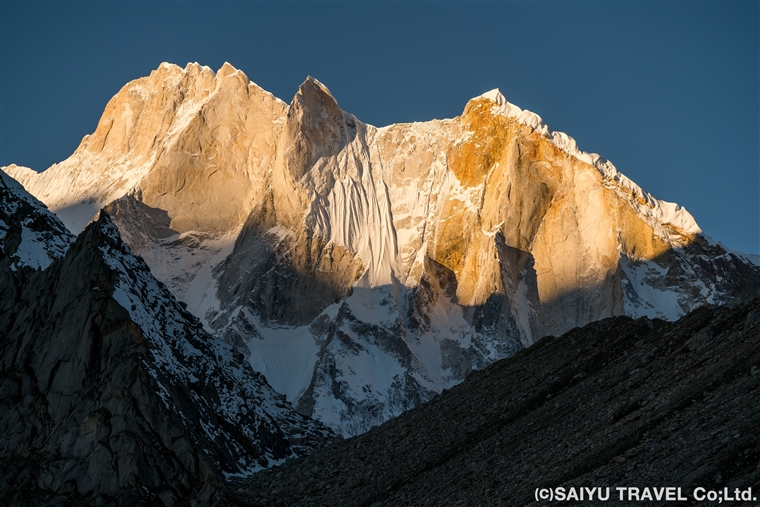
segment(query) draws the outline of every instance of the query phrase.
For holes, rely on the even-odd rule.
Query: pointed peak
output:
[[[337,118],[342,118],[343,114],[336,100],[328,88],[315,78],[308,76],[304,82],[299,87],[298,91],[291,102],[291,107],[301,108],[311,111],[326,110]]]
[[[501,106],[505,105],[508,103],[506,99],[499,89],[496,88],[484,93],[477,98],[481,98],[489,100],[495,102]]]
[[[236,68],[228,62],[224,62],[224,63],[217,73],[217,77],[220,78],[231,76],[239,73],[245,75],[240,70]]]
[[[94,216],[92,221],[102,224],[107,224],[112,223],[111,217],[109,212],[104,208],[103,208],[98,211],[98,213]]]
[[[476,101],[486,100],[491,102],[491,111],[510,117],[515,117],[520,121],[535,128],[539,128],[543,124],[541,118],[537,115],[529,111],[524,111],[514,104],[509,102],[501,92],[499,88],[495,88],[469,100],[465,110],[466,112],[471,104]]]
[[[518,116],[523,112],[520,108],[509,102],[501,92],[499,88],[495,88],[471,99],[468,102],[465,108],[465,112],[469,109],[472,104],[476,102],[485,100],[490,102],[492,110],[506,116]]]
[[[187,73],[191,73],[196,74],[203,72],[211,72],[213,75],[213,70],[207,66],[201,65],[197,62],[188,62],[183,70]]]
[[[181,68],[177,65],[169,62],[163,62],[159,65],[158,69],[163,69],[172,70]]]
[[[77,242],[82,242],[103,247],[125,251],[129,251],[128,247],[123,241],[117,227],[113,222],[110,214],[105,209],[101,209],[93,218],[81,233],[77,237]]]
[[[92,228],[102,232],[106,232],[108,236],[113,236],[113,231],[116,231],[116,227],[113,223],[110,213],[104,208],[101,208],[98,212],[92,219],[85,229],[85,231]]]
[[[182,68],[175,64],[167,62],[162,62],[154,72],[168,72],[172,73],[177,72],[183,72]]]
[[[117,239],[121,241],[120,236],[109,212],[105,208],[101,208],[95,216],[94,216],[81,234],[87,234],[87,231],[94,230],[101,234],[105,234],[113,239]]]
[[[150,72],[150,77],[155,80],[162,81],[168,79],[176,79],[187,73],[186,70],[175,64],[167,62],[162,62],[156,69]],[[140,82],[140,80],[136,80],[126,85],[127,86],[135,82]]]
[[[226,61],[225,61],[219,70],[218,73],[227,72],[232,73],[237,72],[238,68],[237,70],[233,65]]]
[[[328,88],[318,80],[312,76],[308,76],[305,80],[299,87],[299,92],[302,96],[307,88],[315,89],[329,96],[335,101],[334,97]]]

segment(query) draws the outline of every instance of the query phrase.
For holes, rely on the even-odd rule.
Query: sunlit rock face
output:
[[[300,409],[348,435],[359,433],[424,401],[495,360],[511,355],[541,337],[615,315],[658,317],[673,320],[697,306],[756,296],[760,290],[760,269],[749,256],[727,251],[704,236],[686,209],[651,197],[600,156],[580,151],[571,137],[549,129],[537,115],[510,104],[496,89],[469,101],[458,118],[376,128],[343,111],[323,83],[308,77],[289,105],[258,87],[227,63],[217,73],[193,63],[182,69],[165,63],[149,76],[129,83],[110,101],[95,133],[85,138],[72,157],[40,174],[14,166],[4,168],[76,231],[106,205],[126,242],[209,329],[248,353],[251,364]]]

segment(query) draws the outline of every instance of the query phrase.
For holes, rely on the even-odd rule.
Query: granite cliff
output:
[[[16,166],[4,167],[76,233],[104,206],[129,246],[213,336],[225,338],[296,407],[346,435],[354,435],[422,403],[463,380],[471,372],[513,354],[541,338],[612,316],[676,319],[697,307],[756,297],[760,292],[760,269],[753,257],[729,251],[705,236],[685,209],[647,194],[602,157],[581,151],[570,136],[550,130],[537,115],[509,103],[497,89],[469,101],[460,117],[376,128],[343,111],[323,83],[308,77],[289,105],[260,88],[227,63],[216,74],[206,67],[163,64],[149,76],[128,83],[109,103],[96,129],[68,159],[40,173]]]

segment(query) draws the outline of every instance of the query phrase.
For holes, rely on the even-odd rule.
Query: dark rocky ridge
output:
[[[47,210],[44,204],[26,192],[21,185],[0,170],[0,313],[7,311],[15,304],[19,296],[18,290],[36,270],[29,264],[31,257],[48,262],[63,255],[75,238],[58,218]],[[29,245],[30,239],[39,241],[38,245]],[[32,256],[30,250],[36,250]]]
[[[446,505],[535,505],[534,490],[539,487],[580,486],[613,488],[609,505],[617,505],[615,486],[680,486],[689,498],[693,487],[717,488],[760,487],[760,352],[760,298],[732,307],[701,307],[677,322],[619,317],[593,323],[557,338],[549,337],[512,357],[475,372],[462,383],[428,403],[363,434],[234,484],[235,494],[242,505],[343,505],[347,506]]]
[[[199,324],[150,273],[149,268],[124,245],[106,212],[83,232],[65,253],[44,270],[10,268],[13,245],[3,243],[0,270],[4,289],[0,315],[0,505],[219,505],[226,502],[226,476],[245,473],[324,444],[332,432],[299,414],[258,375],[235,348],[207,334]],[[4,188],[0,219],[13,224],[16,195]]]

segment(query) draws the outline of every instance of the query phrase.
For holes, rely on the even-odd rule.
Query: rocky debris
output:
[[[66,252],[45,269],[29,271],[23,280],[9,276],[8,255],[0,259],[4,296],[9,288],[16,290],[12,305],[3,300],[0,325],[0,486],[4,501],[11,505],[219,505],[226,502],[225,483],[228,476],[246,476],[289,457],[300,455],[328,442],[333,434],[325,427],[296,412],[282,395],[276,394],[233,345],[206,334],[201,325],[152,275],[143,261],[131,255],[105,211],[77,239]],[[3,192],[3,218],[18,203]],[[13,245],[5,241],[2,251],[13,253]]]
[[[540,505],[534,500],[535,488],[611,487],[611,497],[604,505],[624,505],[614,487],[682,487],[682,494],[693,501],[693,488],[734,489],[760,485],[760,412],[756,408],[760,402],[760,299],[733,306],[699,308],[677,322],[621,317],[607,319],[572,330],[559,338],[548,337],[512,357],[470,374],[465,381],[431,401],[359,436],[340,442],[233,485],[237,500],[244,505],[419,506]],[[562,505],[587,505],[582,500]]]

